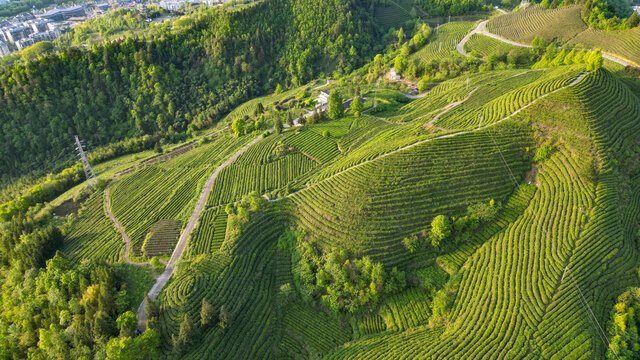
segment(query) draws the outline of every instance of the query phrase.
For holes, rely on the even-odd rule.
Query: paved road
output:
[[[110,186],[112,182],[120,176],[126,174],[133,172],[147,165],[153,164],[165,159],[177,156],[192,149],[195,144],[199,141],[199,139],[175,149],[165,154],[154,157],[139,164],[126,169],[115,174],[110,178],[105,190],[104,196],[105,198],[105,209],[110,219],[125,241],[124,260],[129,264],[138,266],[150,264],[147,262],[135,262],[129,259],[130,239],[124,230],[121,224],[120,224],[112,213],[110,205]],[[205,137],[214,135],[224,130],[223,128],[204,135]],[[165,260],[160,260],[163,264],[167,264]]]
[[[185,249],[191,233],[195,227],[200,216],[205,207],[214,182],[221,170],[229,165],[243,153],[263,137],[259,136],[253,140],[235,153],[216,169],[208,178],[199,198],[196,206],[187,224],[182,232],[170,259],[164,271],[155,282],[148,294],[150,299],[155,299],[171,276],[172,276],[176,263],[182,255]],[[138,325],[139,330],[144,331],[146,328],[146,322],[147,318],[144,308],[145,300],[139,306],[137,313]]]
[[[518,109],[512,113],[488,125],[476,128],[443,135],[419,141],[405,146],[352,166],[336,173],[313,184],[280,198],[272,199],[268,201],[278,201],[290,197],[307,190],[316,185],[366,164],[386,157],[391,155],[414,147],[419,145],[440,139],[453,137],[478,131],[498,124],[514,116],[535,103],[539,100],[552,94],[574,85],[580,81],[587,73],[582,73],[569,84],[533,99],[532,101]]]
[[[247,150],[252,146],[262,139],[262,135],[260,135],[235,153],[216,169],[208,178],[199,198],[196,206],[187,224],[182,232],[170,259],[166,266],[164,271],[158,278],[148,293],[149,298],[154,300],[172,275],[175,268],[175,264],[181,257],[185,249],[191,233],[195,227],[201,214],[205,207],[215,180],[222,169],[228,166]],[[147,317],[144,308],[145,301],[144,299],[137,310],[138,329],[143,332],[146,328],[146,323]],[[294,126],[301,126],[300,121],[300,117],[293,120]],[[308,112],[304,117],[312,116],[312,112]],[[273,133],[274,128],[266,130]],[[289,124],[283,124],[284,127],[289,127]]]
[[[475,34],[481,34],[495,39],[505,43],[513,45],[519,47],[529,48],[533,47],[529,44],[524,44],[512,41],[497,35],[491,33],[486,30],[486,25],[489,20],[485,20],[478,24],[478,26],[463,38],[457,46],[457,50],[462,56],[469,57],[470,55],[464,51],[464,46],[469,39]],[[602,57],[611,61],[619,64],[623,66],[634,66],[630,62],[620,59],[614,55],[602,53]],[[483,61],[485,60],[479,59]],[[591,51],[591,50],[585,49]]]
[[[457,51],[462,55],[466,57],[470,57],[470,55],[464,51],[464,46],[473,35],[481,32],[481,30],[485,27],[488,20],[486,20],[478,24],[478,26],[469,33],[458,43],[457,47]]]

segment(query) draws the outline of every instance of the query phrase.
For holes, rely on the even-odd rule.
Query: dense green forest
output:
[[[146,134],[183,132],[209,127],[236,105],[251,97],[272,91],[277,84],[298,85],[323,73],[349,72],[373,54],[375,29],[369,15],[354,4],[339,0],[319,2],[283,0],[271,0],[239,10],[211,9],[197,17],[193,24],[178,31],[159,34],[151,40],[135,39],[95,46],[89,50],[73,48],[5,69],[0,76],[0,119],[3,129],[0,139],[0,171],[5,179],[17,176],[37,165],[47,164],[43,171],[55,170],[51,156],[67,149],[74,133],[95,144],[104,144],[130,137]]]
[[[131,302],[130,292],[134,289],[127,289],[125,267],[98,262],[87,262],[77,265],[54,253],[63,241],[63,236],[57,227],[20,217],[0,225],[0,280],[3,284],[0,304],[0,359],[64,359],[73,358],[94,359],[98,358],[124,359],[127,353],[139,356],[156,354],[160,339],[158,333],[153,330],[137,338],[133,337],[136,324],[135,314],[130,311],[136,304]]]

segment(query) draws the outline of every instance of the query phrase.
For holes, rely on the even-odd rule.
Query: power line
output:
[[[489,127],[487,127],[487,132],[489,135],[500,155],[504,163],[507,168],[512,179],[515,185],[518,186],[518,183],[511,169],[503,155],[500,149],[492,135]]]
[[[592,310],[588,304],[585,297],[577,283],[577,281],[571,272],[569,272],[569,266],[565,267],[565,272],[568,272],[571,277],[572,277],[574,285],[578,291],[583,304],[587,309],[591,315],[592,318],[595,322],[599,330],[598,334],[603,341],[603,342],[612,352],[617,359],[619,359],[618,355],[613,348],[610,347],[610,344],[602,327]]]

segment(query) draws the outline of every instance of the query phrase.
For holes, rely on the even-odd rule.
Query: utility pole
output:
[[[77,151],[83,165],[84,170],[88,187],[92,190],[96,187],[97,183],[97,179],[93,170],[90,164],[82,147],[82,145],[77,135],[74,136]]]
[[[376,82],[376,90],[374,94],[374,102],[373,107],[376,107],[377,105],[377,92],[379,87],[380,79],[378,78]]]

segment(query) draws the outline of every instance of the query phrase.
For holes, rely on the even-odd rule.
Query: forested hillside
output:
[[[73,48],[4,70],[0,76],[0,172],[4,178],[18,175],[38,164],[47,171],[56,166],[49,161],[68,148],[73,134],[77,134],[97,145],[143,134],[180,132],[207,127],[244,100],[274,90],[277,84],[300,84],[313,78],[320,73],[349,72],[372,54],[374,30],[367,14],[349,2],[338,0],[315,2],[311,1],[271,0],[239,10],[212,9],[198,15],[193,24],[176,32],[168,31],[151,39],[130,39],[87,49]]]

